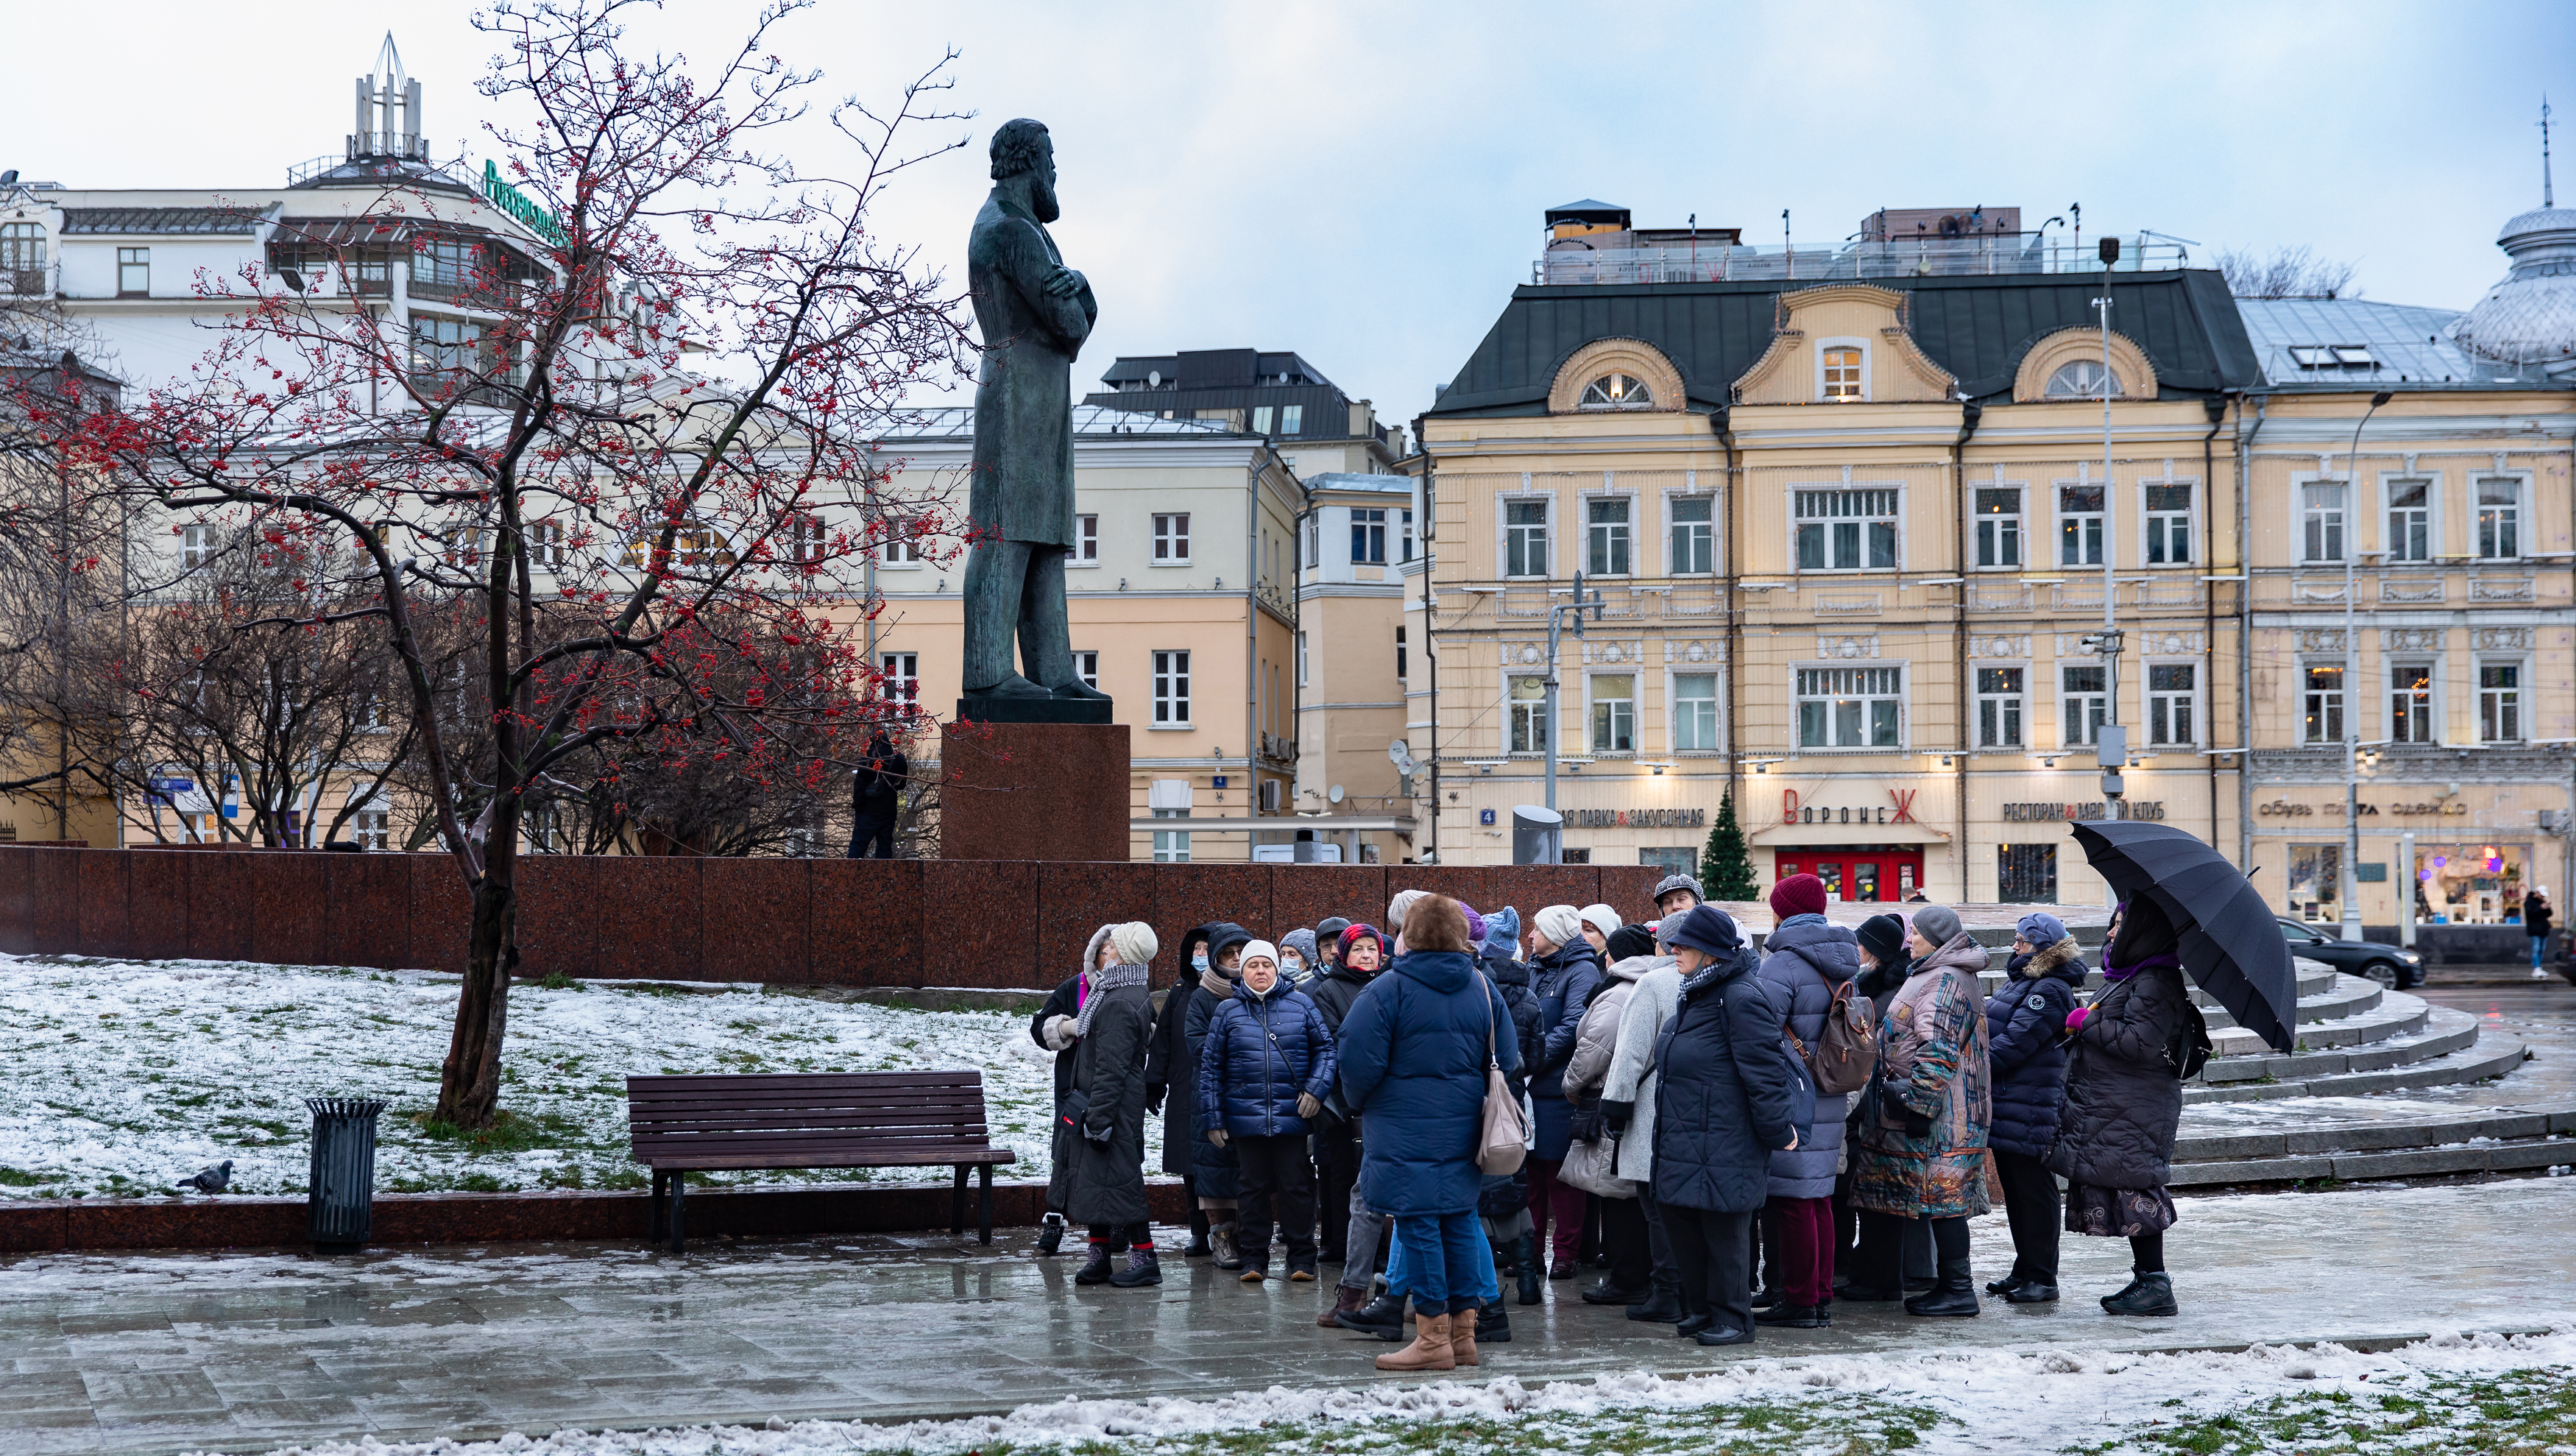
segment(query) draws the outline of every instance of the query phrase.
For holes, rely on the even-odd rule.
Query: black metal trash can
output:
[[[349,1252],[364,1246],[371,1232],[373,1179],[377,1139],[376,1120],[387,1105],[382,1101],[346,1098],[307,1098],[307,1104],[314,1115],[308,1183],[308,1238],[318,1251]]]

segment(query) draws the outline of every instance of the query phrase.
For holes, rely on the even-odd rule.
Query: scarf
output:
[[[1201,973],[1200,986],[1210,994],[1220,998],[1231,997],[1234,993],[1235,985],[1240,973],[1228,973],[1212,965]]]
[[[1078,1038],[1087,1036],[1094,1016],[1109,992],[1128,987],[1142,988],[1148,984],[1148,969],[1140,965],[1121,964],[1101,970],[1093,975],[1087,996],[1078,1012],[1076,1034]]]

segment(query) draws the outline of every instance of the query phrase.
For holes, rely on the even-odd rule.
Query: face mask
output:
[[[1194,953],[1192,961],[1193,968],[1198,971],[1203,972],[1209,969],[1210,962],[1206,954],[1202,952]]]
[[[1302,972],[1303,968],[1303,961],[1291,954],[1282,961],[1281,974],[1293,976]]]

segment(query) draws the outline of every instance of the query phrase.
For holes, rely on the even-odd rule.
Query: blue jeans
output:
[[[1490,1241],[1480,1237],[1478,1241],[1478,1259],[1479,1281],[1476,1287],[1478,1305],[1492,1305],[1500,1302],[1501,1294]],[[1388,1295],[1400,1298],[1409,1293],[1408,1272],[1408,1257],[1400,1235],[1391,1248],[1386,1274]]]
[[[1396,1241],[1403,1251],[1407,1281],[1417,1315],[1439,1316],[1478,1308],[1477,1290],[1492,1281],[1490,1255],[1477,1214],[1471,1209],[1450,1213],[1397,1216]],[[1479,1274],[1479,1252],[1486,1272]]]
[[[2531,965],[2534,970],[2541,970],[2544,965],[2544,955],[2548,940],[2547,935],[2536,935],[2528,937],[2531,953]]]

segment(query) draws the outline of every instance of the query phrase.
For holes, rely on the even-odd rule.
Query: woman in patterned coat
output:
[[[1915,915],[1909,945],[1916,958],[1881,1019],[1879,1065],[1861,1097],[1850,1201],[1867,1218],[1926,1219],[1932,1223],[1939,1266],[1936,1288],[1904,1302],[1909,1314],[1932,1316],[1976,1315],[1980,1307],[1970,1270],[1967,1218],[1988,1206],[1983,1194],[1984,1165],[1992,1114],[1988,1038],[1979,973],[1988,964],[1985,950],[1963,930],[1955,912],[1933,905]],[[1896,1286],[1896,1270],[1856,1272],[1855,1281]],[[1890,1237],[1870,1242],[1881,1249],[1899,1249],[1902,1240]]]

